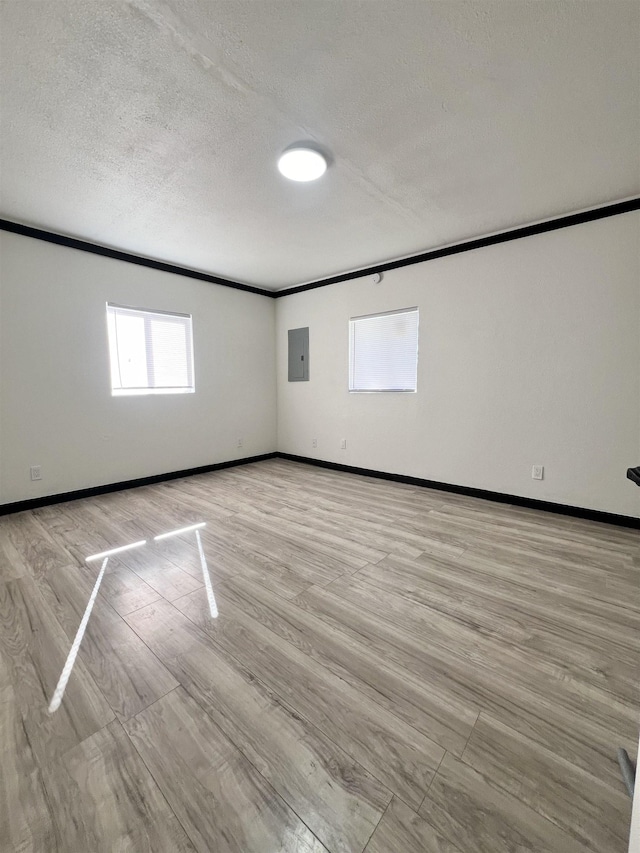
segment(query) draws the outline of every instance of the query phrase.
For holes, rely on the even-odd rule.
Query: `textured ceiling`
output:
[[[640,2],[434,2],[403,0],[165,0],[0,0],[2,82],[0,216],[244,282],[276,289],[640,193]],[[333,163],[324,178],[313,184],[293,184],[280,177],[275,165],[280,150],[306,138],[329,150]]]

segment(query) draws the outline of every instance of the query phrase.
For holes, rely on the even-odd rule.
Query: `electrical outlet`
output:
[[[340,445],[341,449],[345,450],[347,446],[347,442],[346,439],[342,439]]]
[[[237,442],[237,447],[240,448],[243,446],[243,441],[242,437],[238,437]]]
[[[533,465],[532,469],[532,473],[531,475],[533,479],[542,480],[544,477],[544,466],[540,465]]]
[[[312,441],[312,446],[313,448],[317,448],[318,445],[317,438],[313,438]]]
[[[31,481],[37,481],[42,479],[41,465],[34,465],[30,467],[30,477]]]

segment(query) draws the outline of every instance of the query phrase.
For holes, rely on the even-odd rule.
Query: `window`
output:
[[[122,307],[107,303],[107,313],[112,395],[127,395],[173,393],[188,393],[194,391],[192,332],[192,319],[190,315],[173,314]]]
[[[350,319],[350,350],[349,391],[388,391],[415,392],[417,385],[418,329],[418,308],[410,308],[388,313],[354,318]]]

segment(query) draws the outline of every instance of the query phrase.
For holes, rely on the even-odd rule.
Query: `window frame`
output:
[[[348,390],[350,394],[417,394],[418,382],[419,340],[419,306],[412,306],[404,308],[356,316],[349,319],[349,354],[348,377]],[[354,353],[355,341],[354,330],[356,321],[394,316],[400,314],[412,314],[416,314],[415,384],[415,388],[376,388],[364,389],[351,387],[354,383],[355,362]]]
[[[195,393],[195,373],[193,331],[193,315],[186,313],[156,309],[143,308],[106,301],[107,340],[109,359],[109,371],[111,391],[111,396],[135,396],[185,394]],[[147,385],[132,387],[114,387],[114,377],[112,368],[114,355],[112,343],[114,343],[116,362],[120,356],[117,339],[117,324],[116,328],[116,340],[113,342],[110,327],[110,309],[115,309],[114,315],[117,316],[117,311],[127,312],[133,315],[140,315],[144,322],[144,341],[145,353],[149,353],[149,343],[151,332],[151,323],[153,316],[172,318],[181,322],[186,332],[186,343],[185,350],[187,373],[191,384],[176,386],[155,386],[151,384],[155,379],[153,362],[146,358],[145,363],[147,375]]]

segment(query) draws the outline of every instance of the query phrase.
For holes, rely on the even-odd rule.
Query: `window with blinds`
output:
[[[418,334],[418,308],[411,308],[382,314],[352,318],[350,324],[349,390],[365,392],[381,391],[402,392],[415,392],[417,387]]]
[[[123,307],[107,303],[107,314],[111,375],[112,395],[187,393],[194,392],[192,325],[191,315],[174,314]]]

